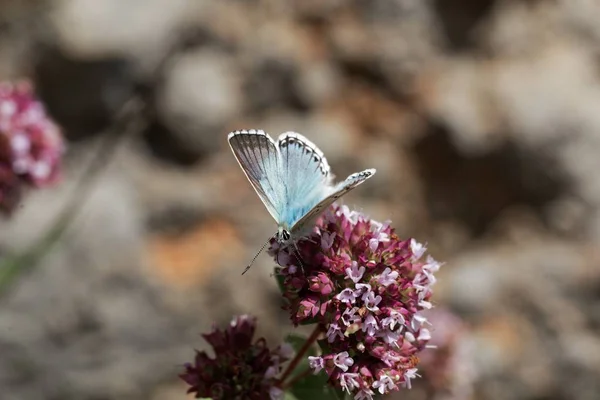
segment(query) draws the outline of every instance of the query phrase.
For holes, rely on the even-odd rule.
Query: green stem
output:
[[[304,343],[303,345],[289,364],[280,379],[277,386],[281,388],[283,383],[290,375],[295,369],[298,364],[303,358],[306,353],[309,349],[316,341],[319,335],[322,331],[320,324],[317,324],[314,330]]]

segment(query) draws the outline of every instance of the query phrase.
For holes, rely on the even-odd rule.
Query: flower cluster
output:
[[[429,256],[424,259],[425,247],[414,240],[400,240],[388,223],[382,224],[346,207],[333,205],[320,219],[313,233],[292,246],[282,247],[273,241],[269,252],[281,267],[280,272],[289,311],[294,324],[318,323],[327,334],[322,343],[323,355],[309,358],[315,373],[323,369],[329,377],[330,383],[354,395],[354,399],[372,399],[375,394],[385,394],[411,385],[411,379],[417,376],[417,353],[425,347],[430,338],[427,319],[420,312],[433,307],[429,301],[435,281],[434,274],[441,265]]]
[[[46,113],[44,107],[34,96],[31,86],[25,82],[16,84],[0,83],[0,209],[6,213],[11,211],[19,200],[22,187],[25,184],[37,187],[49,185],[56,181],[59,176],[61,158],[64,148],[63,140],[59,129]]]
[[[202,335],[212,347],[214,352],[214,358],[209,357],[205,351],[196,351],[194,364],[185,364],[185,372],[179,376],[190,386],[188,393],[194,393],[196,398],[210,398],[214,400],[246,399],[251,400],[277,400],[283,398],[283,392],[276,385],[276,377],[281,371],[281,364],[291,358],[293,351],[290,346],[284,345],[273,350],[269,349],[263,337],[253,342],[253,338],[256,328],[256,320],[246,315],[235,317],[225,330],[214,328],[212,333]]]

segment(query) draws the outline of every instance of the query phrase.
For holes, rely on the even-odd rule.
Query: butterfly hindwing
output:
[[[345,180],[330,188],[330,193],[323,199],[316,204],[291,227],[292,235],[296,237],[303,236],[306,232],[312,228],[316,220],[325,209],[347,193],[352,190],[375,174],[376,170],[374,169],[369,169],[349,175]]]
[[[228,136],[228,140],[231,148],[239,164],[250,182],[269,212],[278,223],[281,219],[281,211],[285,206],[285,195],[281,170],[281,162],[277,145],[271,137],[265,131],[252,129],[231,132]]]
[[[332,175],[326,159],[317,146],[300,134],[293,132],[287,132],[280,135],[278,139],[278,144],[281,161],[282,174],[285,188],[285,204],[281,212],[279,222],[288,227],[292,226],[307,213],[330,192]]]

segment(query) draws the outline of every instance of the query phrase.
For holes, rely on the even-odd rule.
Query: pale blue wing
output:
[[[331,181],[332,177],[329,166],[322,152],[311,142],[299,133],[287,132],[280,135],[278,139],[282,176],[285,184],[284,205],[281,209],[279,224],[286,228],[290,228],[305,215],[331,191]]]
[[[302,236],[309,228],[310,230],[319,216],[324,210],[338,199],[374,175],[376,171],[375,169],[368,169],[361,172],[355,173],[349,176],[343,181],[337,184],[333,187],[328,188],[328,194],[316,204],[291,227],[292,236]]]
[[[252,129],[231,132],[228,136],[230,146],[237,160],[245,174],[269,212],[278,223],[282,220],[282,210],[285,206],[285,188],[281,173],[281,167],[278,146],[265,131]]]

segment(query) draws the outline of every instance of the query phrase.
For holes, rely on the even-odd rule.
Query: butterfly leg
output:
[[[299,263],[301,268],[304,273],[305,271],[305,269],[303,264],[301,260],[301,256],[299,248],[296,242],[293,242],[294,247],[296,251],[294,254],[294,255]]]

